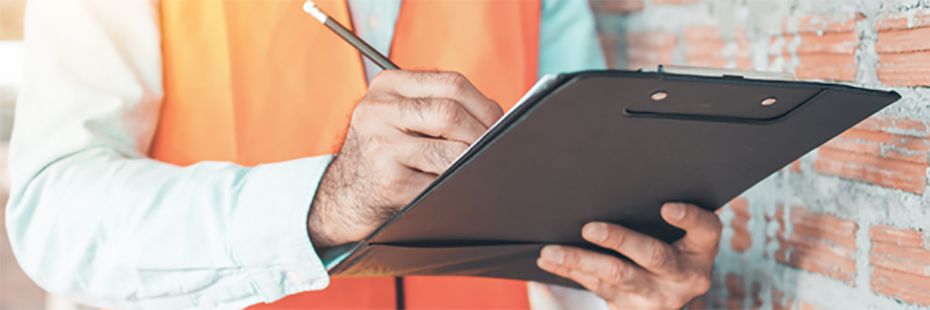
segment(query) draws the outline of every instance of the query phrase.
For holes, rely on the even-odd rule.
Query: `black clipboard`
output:
[[[588,71],[560,75],[521,101],[431,185],[399,213],[365,241],[343,249],[342,259],[328,270],[334,277],[362,277],[428,275],[460,275],[527,280],[578,287],[576,283],[540,270],[535,263],[544,244],[563,244],[603,251],[580,237],[581,226],[592,220],[617,223],[671,243],[685,233],[663,221],[658,210],[667,201],[689,202],[714,211],[758,182],[900,98],[897,93],[821,83],[746,79],[740,76],[713,77],[638,71]]]

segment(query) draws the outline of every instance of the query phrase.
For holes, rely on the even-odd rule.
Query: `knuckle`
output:
[[[383,70],[379,72],[373,77],[373,80],[378,79],[386,78],[394,75],[396,73],[392,70]]]
[[[454,92],[458,92],[466,89],[469,84],[468,80],[465,76],[458,72],[443,72],[441,77],[445,84],[451,87]]]
[[[613,283],[618,284],[626,281],[627,268],[624,264],[620,263],[611,264],[607,271],[607,274]]]
[[[434,112],[438,121],[446,128],[454,128],[460,125],[462,121],[458,105],[455,101],[446,99],[434,100]]]
[[[699,295],[704,293],[708,291],[712,285],[710,277],[702,274],[696,277],[693,282],[693,287]]]
[[[391,200],[395,200],[404,197],[406,193],[406,187],[402,178],[398,177],[396,174],[392,173],[384,176],[381,190],[383,194]]]
[[[396,79],[399,73],[398,70],[383,70],[376,74],[372,79],[370,83],[370,87],[377,87],[382,85],[380,84],[389,83],[393,80]]]
[[[452,160],[453,160],[468,150],[469,146],[465,144],[456,143],[455,145],[454,143],[451,149],[452,153]]]
[[[426,154],[426,159],[429,165],[438,169],[445,169],[450,161],[448,158],[450,157],[449,153],[451,153],[448,148],[444,147],[441,143],[437,142],[430,142],[422,144],[423,150],[423,154]]]
[[[646,261],[646,265],[654,267],[660,267],[666,264],[669,257],[669,253],[664,247],[660,246],[653,246]]]
[[[453,162],[457,155],[453,149],[442,144],[436,142],[437,155],[436,157],[439,162],[440,167],[444,169],[450,165]]]
[[[384,109],[393,107],[397,104],[396,100],[386,100],[387,98],[377,96],[377,95],[368,94],[360,100],[358,101],[353,110],[351,118],[351,122],[366,122],[371,121],[383,115]]]
[[[678,295],[676,296],[672,296],[664,301],[652,302],[657,305],[654,307],[658,308],[675,309],[680,309],[686,305],[690,301],[689,297],[682,295]]]
[[[503,110],[499,103],[494,100],[490,100],[489,108],[492,115],[498,118],[502,116],[503,114]]]
[[[415,98],[406,98],[398,100],[399,109],[405,112],[422,113],[425,107],[429,106],[427,98],[417,97]]]
[[[717,244],[722,236],[723,225],[718,216],[712,214],[707,222],[708,229],[704,229],[694,238],[701,243],[710,245]]]
[[[715,240],[720,238],[722,234],[723,226],[722,222],[719,217],[715,214],[710,218],[712,218],[713,236]]]
[[[572,249],[564,247],[561,247],[565,256],[564,257],[564,261],[563,265],[568,266],[576,266],[581,263],[581,259],[582,260],[578,252]]]
[[[608,247],[617,250],[619,250],[623,244],[627,241],[628,234],[624,233],[623,231],[619,231],[612,228],[608,226],[607,231],[608,231],[607,236],[603,243]]]
[[[353,118],[359,115],[365,115],[371,113],[375,101],[369,96],[364,97],[358,102],[353,110]]]
[[[364,154],[368,156],[374,157],[385,152],[391,145],[381,137],[370,137],[360,142]]]
[[[591,292],[598,292],[602,291],[605,286],[605,284],[600,278],[594,277],[594,278],[589,281],[588,281],[587,285],[586,285]]]
[[[459,86],[463,85],[468,82],[464,75],[458,72],[452,71],[447,71],[442,73],[445,76],[443,76],[447,83],[451,85]]]

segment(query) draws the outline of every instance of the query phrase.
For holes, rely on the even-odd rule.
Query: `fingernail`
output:
[[[545,246],[541,252],[541,256],[544,260],[558,264],[562,264],[564,262],[565,254],[563,250],[558,246]]]
[[[584,229],[583,234],[585,238],[592,242],[601,242],[605,240],[607,236],[606,225],[602,223],[589,223]]]
[[[684,206],[679,203],[668,203],[663,207],[662,212],[664,216],[668,219],[679,220],[683,218],[686,212],[685,211]]]

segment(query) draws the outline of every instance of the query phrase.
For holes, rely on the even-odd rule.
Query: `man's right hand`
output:
[[[355,107],[345,141],[340,151],[323,176],[308,218],[308,229],[314,246],[320,248],[360,241],[372,233],[424,189],[491,126],[503,115],[498,104],[481,94],[463,75],[453,72],[423,72],[390,70],[381,72],[371,81],[368,91]]]

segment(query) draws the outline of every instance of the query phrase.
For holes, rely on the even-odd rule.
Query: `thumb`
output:
[[[662,206],[661,213],[662,217],[670,224],[686,231],[685,236],[675,244],[680,249],[691,252],[702,252],[715,249],[719,242],[722,230],[722,224],[718,216],[714,213],[692,204],[682,203],[667,203]]]

